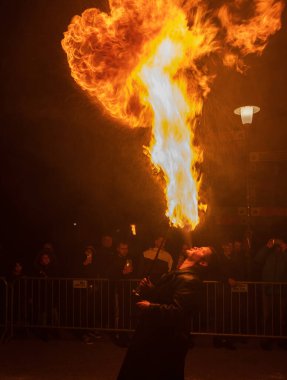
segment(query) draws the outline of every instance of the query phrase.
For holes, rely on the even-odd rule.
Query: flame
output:
[[[248,19],[242,19],[241,14],[242,10],[247,4],[247,0],[236,0],[232,5],[223,5],[218,12],[218,17],[224,30],[226,31],[225,42],[230,48],[237,49],[237,53],[232,52],[230,51],[226,53],[223,59],[226,66],[235,67],[241,72],[244,71],[244,64],[242,60],[238,55],[242,57],[248,54],[255,53],[259,55],[262,53],[267,44],[269,37],[277,32],[281,27],[281,17],[284,7],[284,1],[264,0],[259,0],[250,2],[254,15]]]
[[[242,72],[244,68],[243,57],[251,53],[261,54],[269,37],[281,28],[280,18],[284,7],[283,0],[256,0],[252,2],[251,15],[245,20],[240,20],[240,15],[247,6],[247,0],[236,0],[230,5],[224,5],[217,9],[210,10],[203,0],[109,0],[110,11],[108,15],[95,8],[85,10],[82,15],[73,18],[62,40],[62,46],[66,53],[73,78],[95,103],[100,105],[108,115],[131,127],[152,127],[152,138],[150,144],[146,149],[153,164],[162,172],[166,186],[167,210],[166,214],[173,225],[179,227],[190,226],[193,230],[199,222],[199,209],[207,207],[202,201],[200,188],[201,182],[200,164],[203,159],[203,152],[197,141],[196,131],[204,100],[208,94],[216,72],[209,62],[213,62],[211,56],[218,56],[226,66],[233,67]]]

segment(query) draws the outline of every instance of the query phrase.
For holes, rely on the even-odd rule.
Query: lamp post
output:
[[[241,116],[242,125],[243,124],[252,124],[253,117],[253,113],[254,114],[260,111],[260,108],[257,106],[243,106],[236,108],[234,111],[234,113]]]
[[[248,125],[245,130],[246,146],[246,166],[247,170],[246,179],[246,200],[247,222],[247,236],[249,248],[251,244],[251,225],[250,221],[251,215],[251,209],[250,178],[249,155],[249,130]],[[234,113],[241,116],[241,120],[243,125],[248,124],[252,124],[253,115],[261,110],[258,106],[242,106],[235,109]]]

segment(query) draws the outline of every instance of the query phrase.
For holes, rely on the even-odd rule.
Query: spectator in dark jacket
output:
[[[120,241],[117,245],[116,252],[112,257],[109,267],[106,272],[109,279],[114,280],[127,279],[133,277],[134,270],[132,257],[129,254],[129,248],[128,243],[124,241]]]
[[[101,238],[101,243],[100,247],[96,250],[96,268],[99,278],[107,278],[109,273],[110,267],[111,266],[114,255],[113,240],[112,236],[109,234],[104,234]]]
[[[285,241],[281,239],[272,238],[259,250],[254,260],[255,266],[259,272],[261,281],[270,283],[263,286],[262,298],[263,312],[263,332],[267,335],[277,335],[281,330],[282,335],[286,335],[287,329],[287,285],[275,283],[287,283],[287,245]],[[272,340],[266,340],[262,342],[262,348],[268,350],[272,348]],[[283,343],[287,346],[286,342]]]
[[[227,239],[222,242],[220,251],[214,255],[213,271],[212,275],[214,276],[213,280],[221,281],[216,285],[215,292],[215,301],[217,306],[214,311],[216,314],[216,329],[218,333],[231,333],[231,323],[232,325],[231,317],[232,313],[231,311],[232,307],[231,302],[231,288],[237,285],[238,274],[237,270],[236,261],[233,255],[233,244],[232,240]],[[233,350],[235,349],[233,337],[226,337],[218,335],[219,336],[214,337],[213,342],[214,346],[218,348],[223,347]]]
[[[58,276],[59,272],[58,271],[57,263],[52,255],[48,251],[44,249],[37,256],[34,262],[34,276],[42,279],[33,279],[31,283],[32,288],[31,305],[31,309],[33,313],[33,317],[34,323],[44,327],[43,329],[39,328],[38,333],[39,337],[44,340],[48,340],[49,334],[57,337],[58,330],[48,330],[46,326],[58,326],[59,318],[58,310],[59,294],[58,288],[59,284],[54,278]]]
[[[109,295],[110,305],[109,309],[111,313],[110,319],[115,328],[127,328],[131,317],[130,313],[131,309],[130,299],[131,289],[131,285],[129,281],[121,281],[124,280],[131,280],[134,275],[134,270],[132,257],[129,254],[129,244],[125,241],[119,241],[116,248],[116,252],[113,256],[109,269],[107,271],[108,278],[110,279],[110,284]],[[127,346],[129,339],[128,333],[122,332],[114,335],[115,343],[116,343],[122,346]]]

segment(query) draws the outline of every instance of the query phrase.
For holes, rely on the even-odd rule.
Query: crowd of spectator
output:
[[[104,234],[101,238],[100,245],[97,247],[91,244],[84,246],[82,251],[67,260],[63,263],[61,255],[58,255],[52,243],[45,242],[33,259],[28,264],[26,259],[22,258],[11,260],[9,264],[1,268],[0,275],[6,278],[9,282],[22,276],[37,277],[64,277],[87,278],[104,278],[116,280],[127,278],[140,278],[147,274],[158,249],[159,249],[159,254],[152,271],[152,275],[154,279],[158,279],[162,274],[175,268],[176,261],[169,252],[165,250],[162,236],[156,236],[154,243],[150,248],[141,252],[131,252],[129,240],[119,239],[115,242],[112,236],[108,234]]]
[[[2,266],[0,274],[9,281],[20,276],[43,277],[70,277],[119,279],[130,278],[141,278],[149,273],[155,282],[162,274],[177,268],[184,259],[185,253],[189,247],[188,243],[183,243],[178,252],[170,252],[165,248],[166,240],[164,236],[159,235],[155,237],[149,248],[139,252],[134,252],[128,240],[120,239],[116,243],[110,234],[105,234],[101,237],[100,246],[89,245],[85,246],[82,251],[65,261],[65,263],[61,262],[61,256],[57,254],[52,243],[44,243],[39,251],[28,265],[24,258],[13,259],[6,267]],[[233,286],[240,281],[287,282],[287,243],[281,238],[273,237],[262,243],[261,248],[255,251],[243,240],[223,239],[215,249],[216,254],[211,259],[207,269],[203,273],[203,280],[210,280],[225,281]],[[157,254],[157,262],[153,261]]]
[[[30,264],[26,265],[21,258],[13,260],[8,267],[2,269],[1,275],[11,284],[17,279],[24,277],[43,278],[80,278],[117,280],[128,279],[139,279],[148,275],[154,283],[159,280],[162,274],[178,268],[185,257],[185,252],[190,246],[184,242],[178,252],[169,252],[166,248],[166,238],[160,234],[154,238],[150,248],[135,252],[128,240],[122,239],[114,240],[112,234],[102,234],[99,246],[89,245],[85,246],[79,254],[65,261],[65,266],[61,262],[61,258],[56,252],[53,244],[48,242],[43,245]],[[284,239],[277,237],[272,237],[261,243],[261,248],[256,251],[252,250],[250,243],[246,237],[241,240],[223,239],[215,250],[208,263],[201,271],[202,280],[223,282],[231,289],[240,282],[249,281],[279,283],[287,283],[287,244]],[[270,316],[274,295],[270,287],[266,287],[263,296],[263,316],[267,321]],[[223,345],[232,347],[232,340],[217,337],[214,341],[214,345],[219,347]],[[286,286],[284,292],[283,306],[281,311],[285,318],[287,314]],[[282,305],[282,294],[280,294],[280,302]]]

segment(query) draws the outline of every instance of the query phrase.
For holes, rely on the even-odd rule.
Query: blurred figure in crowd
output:
[[[107,278],[113,258],[114,254],[113,243],[113,239],[111,235],[106,233],[102,235],[101,239],[101,243],[100,247],[96,250],[96,259],[97,273],[100,278]]]
[[[234,260],[237,270],[237,280],[242,281],[250,281],[254,278],[252,278],[253,274],[253,262],[252,258],[251,251],[245,241],[244,241],[237,239],[233,241],[233,254]]]
[[[96,272],[97,272],[95,260],[96,251],[93,245],[88,245],[84,250],[83,256],[81,262],[78,274],[80,277],[87,278],[95,278],[96,276]]]
[[[7,264],[6,259],[7,261],[7,255],[4,249],[4,247],[0,241],[0,277],[6,275],[7,268]]]
[[[269,282],[274,284],[264,285],[262,294],[263,314],[263,331],[265,335],[275,335],[281,332],[281,334],[286,335],[287,331],[287,286],[275,283],[287,282],[287,243],[282,239],[276,238],[272,238],[267,241],[266,245],[261,248],[254,259],[255,266],[260,273],[260,280],[264,282]],[[261,342],[262,349],[268,350],[272,349],[273,340],[268,339]],[[282,342],[286,349],[287,347],[286,340]]]
[[[34,262],[34,272],[35,276],[44,277],[54,277],[58,275],[58,270],[57,265],[53,258],[50,254],[44,251],[38,255],[37,256]]]
[[[76,276],[86,280],[81,281],[74,290],[74,294],[75,298],[78,302],[79,306],[74,312],[75,321],[82,328],[86,329],[84,333],[80,332],[80,336],[84,343],[89,344],[93,344],[95,340],[102,337],[96,329],[99,324],[101,306],[98,281],[96,278],[97,274],[96,252],[94,245],[87,245],[85,248],[78,267]]]
[[[60,274],[59,267],[59,263],[57,257],[56,257],[54,248],[52,244],[50,243],[44,243],[40,251],[36,256],[34,260],[34,274],[35,276],[46,277],[52,277],[57,276]]]
[[[130,313],[131,307],[130,303],[131,285],[129,281],[121,281],[124,280],[131,280],[134,276],[134,266],[133,259],[129,254],[129,246],[127,241],[122,240],[117,243],[116,252],[114,255],[108,271],[108,276],[110,280],[110,301],[111,323],[113,323],[115,328],[125,328],[128,324],[131,317]],[[119,332],[113,336],[115,343],[121,346],[127,346],[129,342],[129,334],[125,332]]]
[[[116,280],[132,278],[134,273],[133,261],[131,256],[129,254],[129,244],[125,241],[120,241],[116,247],[116,253],[111,256],[111,260],[109,266],[106,271],[108,278],[112,280]]]
[[[12,284],[19,279],[26,277],[26,273],[25,273],[23,260],[19,259],[15,259],[17,260],[12,261],[8,267],[7,275],[6,276],[7,282],[8,282]]]
[[[226,238],[221,242],[221,248],[214,256],[215,260],[214,264],[213,273],[214,278],[212,280],[220,281],[221,283],[216,286],[216,292],[217,314],[216,321],[218,333],[232,333],[231,329],[232,321],[231,319],[232,315],[231,293],[233,287],[237,286],[238,274],[233,248],[233,240]],[[231,336],[227,337],[219,335],[213,338],[213,343],[216,348],[224,347],[231,350],[235,350],[234,340]]]
[[[8,301],[11,300],[11,306],[8,312],[13,312],[13,316],[9,316],[9,318],[13,318],[13,325],[14,323],[13,333],[15,336],[25,334],[26,336],[28,331],[26,327],[28,320],[29,295],[27,290],[27,283],[20,281],[23,279],[27,278],[24,267],[24,261],[20,259],[12,260],[7,270],[6,279],[9,286],[8,289],[10,297],[8,297]]]
[[[59,300],[58,298],[59,294],[58,288],[59,284],[55,279],[59,274],[59,272],[56,260],[52,250],[48,247],[44,246],[40,253],[36,257],[34,261],[34,276],[37,279],[33,279],[31,283],[32,288],[31,293],[31,312],[33,313],[32,318],[33,322],[43,327],[38,329],[37,333],[40,338],[46,341],[50,338],[50,336],[59,338],[59,331],[56,327],[58,326],[59,322],[58,304]]]

